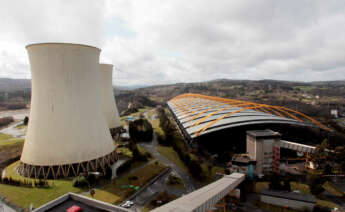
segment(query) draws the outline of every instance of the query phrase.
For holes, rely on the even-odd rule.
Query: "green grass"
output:
[[[179,167],[187,172],[189,172],[188,168],[185,165],[180,159],[178,155],[174,150],[172,147],[168,147],[159,145],[158,144],[157,151]]]
[[[133,157],[133,155],[132,151],[128,150],[130,149],[126,147],[119,147],[121,148],[117,148],[117,152],[131,158]]]
[[[335,207],[339,209],[340,207],[339,205],[329,201],[325,200],[317,199],[317,205],[325,207],[334,208],[335,208]]]
[[[152,119],[153,116],[157,116],[158,115],[156,110],[154,109],[152,110],[151,110],[146,114],[148,114],[148,118],[150,122],[151,123],[153,128],[156,133],[157,134],[163,136],[165,136],[165,134],[163,130],[161,129],[160,124],[160,119],[159,121],[158,116],[156,119]]]
[[[133,189],[127,189],[120,187],[124,185],[143,186],[160,173],[166,168],[163,164],[159,163],[154,163],[148,165],[125,177],[120,177],[122,178],[115,179],[110,183],[96,190],[95,199],[113,204],[117,204],[121,202],[135,192]],[[137,176],[137,180],[130,180],[129,177]]]
[[[0,133],[0,141],[11,139],[14,137],[11,135],[6,134],[2,133]]]
[[[330,182],[328,181],[323,184],[323,188],[333,195],[340,197],[344,196],[344,193],[340,190],[334,185]]]
[[[3,146],[8,146],[13,145],[19,143],[23,143],[24,141],[24,139],[20,138],[11,138],[13,139],[9,139],[4,141],[0,141],[0,148]]]
[[[224,174],[224,169],[223,167],[213,166],[212,167],[210,170],[208,166],[206,163],[202,163],[204,164],[201,164],[201,167],[205,176],[207,177],[206,182],[206,183],[210,183],[214,181],[216,177],[217,172],[218,173],[220,173]]]
[[[0,148],[4,146],[7,146],[12,145],[17,143],[21,143],[24,142],[24,139],[20,138],[16,138],[11,135],[6,134],[2,133],[0,133]]]
[[[305,184],[294,182],[290,182],[291,189],[292,191],[297,190],[299,190],[301,193],[306,194],[311,194],[309,186]]]
[[[72,192],[77,193],[83,192],[83,190],[79,188],[72,187],[72,180],[48,180],[50,188],[31,188],[25,187],[15,186],[0,184],[0,195],[8,199],[12,203],[25,209],[28,209],[31,203],[33,203],[34,207],[38,207],[68,192]],[[22,177],[15,172],[16,168],[19,164],[19,162],[15,162],[6,168],[6,177],[11,177],[17,179],[26,179],[31,180],[28,178]]]
[[[184,184],[181,178],[179,177],[177,177],[170,175],[168,179],[167,184],[168,185],[174,188],[178,189],[182,189],[184,188]]]

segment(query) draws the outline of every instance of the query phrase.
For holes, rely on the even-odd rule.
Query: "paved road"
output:
[[[158,142],[157,141],[157,135],[154,133],[152,142],[150,143],[142,143],[138,145],[145,147],[153,156],[164,164],[164,165],[169,166],[173,169],[172,170],[180,176],[185,186],[187,194],[195,190],[195,186],[192,179],[191,178],[187,172],[179,167],[168,159],[162,155],[157,151]]]

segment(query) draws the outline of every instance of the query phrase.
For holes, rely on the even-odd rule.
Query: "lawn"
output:
[[[24,139],[20,138],[9,138],[11,139],[7,139],[3,141],[0,141],[0,148],[5,146],[9,146],[14,145],[19,143],[23,143],[24,141]]]
[[[14,137],[12,136],[7,134],[1,133],[0,134],[0,141],[9,140],[7,139],[11,139]]]
[[[179,167],[187,172],[189,172],[188,168],[185,165],[180,159],[178,155],[174,150],[172,147],[170,147],[158,145],[157,150],[157,151]]]
[[[72,192],[77,193],[83,192],[83,190],[72,186],[72,180],[48,180],[50,188],[32,188],[15,186],[0,184],[0,195],[6,198],[11,202],[16,205],[26,209],[29,208],[30,204],[33,203],[34,207],[38,207],[68,192]],[[16,168],[19,164],[19,161],[12,164],[6,168],[6,177],[10,177],[18,179],[26,179],[31,180],[28,178],[22,177],[16,173]]]
[[[210,170],[208,166],[206,163],[204,163],[202,164],[201,165],[203,172],[207,178],[206,183],[209,183],[214,182],[215,178],[216,178],[216,174],[219,173],[224,174],[224,169],[223,167],[213,166],[212,167]]]
[[[10,135],[0,133],[0,163],[2,163],[10,159],[12,159],[20,156],[20,154],[21,154],[24,142],[24,139],[19,138],[15,138]]]
[[[162,130],[160,126],[160,122],[159,118],[156,116],[158,115],[156,110],[152,110],[148,112],[148,116],[149,120],[152,125],[153,128],[156,133],[157,134],[163,136],[165,135],[164,131]],[[151,118],[154,116],[155,116],[158,118],[153,119]]]
[[[163,164],[159,163],[154,163],[147,165],[133,173],[128,175],[128,176],[115,179],[110,183],[102,187],[95,190],[95,199],[113,204],[117,204],[121,202],[135,192],[133,189],[134,187],[139,186],[143,186],[160,173],[166,168]],[[122,186],[129,186],[133,188],[123,188]]]

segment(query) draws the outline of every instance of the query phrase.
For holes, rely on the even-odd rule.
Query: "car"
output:
[[[120,205],[120,206],[125,208],[129,208],[135,204],[131,201],[126,201],[126,202]]]

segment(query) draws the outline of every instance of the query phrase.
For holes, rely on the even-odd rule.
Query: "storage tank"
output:
[[[121,131],[122,125],[118,110],[117,108],[113,90],[112,79],[113,65],[109,64],[100,64],[101,91],[101,95],[103,103],[104,113],[109,128],[112,135],[113,136],[114,136]]]
[[[115,146],[111,137],[103,111],[102,101],[100,95],[100,80],[99,61],[100,49],[91,46],[63,43],[43,43],[30,45],[26,47],[28,53],[32,78],[32,90],[30,116],[26,138],[21,157],[21,164],[18,169],[19,173],[25,176],[34,177],[54,178],[72,176],[78,176],[81,172],[94,171],[103,171],[116,160]]]

